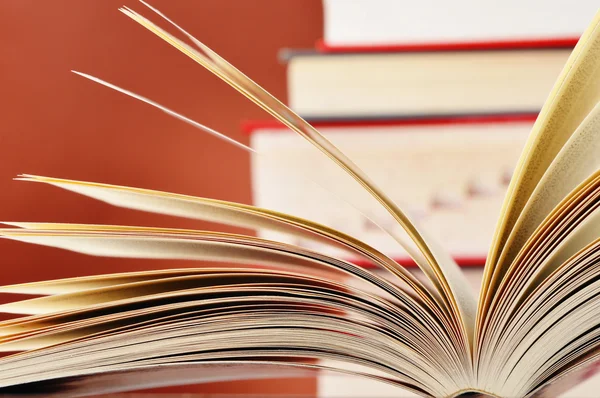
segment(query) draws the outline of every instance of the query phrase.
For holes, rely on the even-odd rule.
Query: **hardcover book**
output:
[[[476,0],[455,0],[451,2],[432,0],[408,3],[395,0],[324,0],[324,36],[318,45],[324,52],[351,51],[389,51],[398,50],[498,48],[515,47],[550,46],[575,42],[583,32],[591,14],[599,8],[595,0],[580,0],[573,2],[562,0],[532,0],[526,3],[516,0],[505,0],[501,2],[484,2]]]
[[[436,240],[444,243],[444,247],[460,266],[483,266],[495,225],[514,168],[537,114],[513,115],[501,115],[440,118],[384,119],[316,121],[311,123],[322,134],[349,157],[424,230]],[[292,214],[324,224],[353,236],[385,253],[405,266],[413,263],[404,249],[376,224],[388,222],[390,228],[402,229],[382,212],[375,212],[368,217],[345,202],[342,195],[332,196],[329,191],[352,193],[353,181],[337,177],[337,167],[325,159],[299,136],[280,123],[255,121],[245,123],[244,127],[250,133],[250,146],[263,155],[250,157],[253,205]],[[287,243],[304,245],[314,250],[351,260],[357,264],[368,265],[359,258],[344,255],[344,251],[264,229],[258,229],[258,236]],[[369,207],[370,199],[354,195],[353,203],[364,209]],[[315,181],[320,184],[304,183],[303,180]],[[293,178],[301,172],[304,179]]]
[[[296,112],[306,119],[349,118],[388,118],[395,115],[407,117],[414,115],[429,117],[456,115],[523,113],[539,112],[551,88],[572,50],[572,47],[552,48],[440,51],[417,52],[409,51],[387,52],[353,52],[324,54],[316,52],[287,52],[287,77],[289,92],[289,105]]]

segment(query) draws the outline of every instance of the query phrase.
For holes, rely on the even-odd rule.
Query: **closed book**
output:
[[[450,2],[439,0],[429,0],[414,2],[391,0],[324,0],[324,36],[319,47],[325,51],[371,50],[417,48],[482,47],[490,44],[523,46],[538,45],[549,45],[553,43],[575,41],[581,35],[593,14],[598,8],[598,3],[593,0],[566,1],[562,0],[536,0],[525,2],[517,0],[506,0],[501,2],[469,0],[458,0]]]
[[[288,64],[288,101],[292,109],[308,119],[377,117],[388,118],[393,115],[417,115],[434,116],[456,114],[508,113],[538,112],[546,99],[572,48],[542,48],[536,49],[458,51],[410,51],[381,53],[365,52],[325,54],[314,52],[296,52],[290,51],[285,54]]]
[[[402,204],[414,221],[443,244],[461,266],[480,266],[484,264],[504,195],[514,167],[536,115],[523,115],[480,116],[419,119],[353,120],[320,121],[313,124],[322,134],[345,153],[397,202]],[[367,214],[370,204],[368,197],[361,196],[353,190],[353,181],[338,174],[335,166],[322,161],[318,153],[284,125],[266,121],[245,122],[244,128],[250,135],[251,147],[262,155],[251,157],[251,175],[254,204],[316,221],[361,239],[407,266],[415,266],[407,252],[378,225],[386,223],[386,218],[377,213]],[[268,229],[258,229],[259,236],[292,244],[309,245],[312,249],[343,257],[344,253],[329,246],[306,241]],[[364,266],[370,266],[358,257],[346,256],[347,259]],[[354,196],[353,206],[349,206],[344,199],[345,194]]]

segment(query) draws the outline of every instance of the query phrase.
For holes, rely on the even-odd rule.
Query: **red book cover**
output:
[[[407,126],[430,125],[484,124],[515,123],[533,121],[537,118],[537,113],[521,113],[517,114],[500,114],[478,115],[447,115],[435,117],[397,117],[350,119],[332,119],[306,120],[316,128],[335,127],[365,127],[388,126]],[[262,129],[269,129],[286,128],[283,124],[273,119],[271,120],[247,120],[242,123],[241,127],[243,132],[247,134],[251,134],[257,130]]]
[[[318,40],[315,46],[317,51],[323,53],[371,53],[394,52],[421,52],[444,51],[474,51],[497,50],[537,49],[560,48],[570,48],[574,47],[580,37],[563,37],[561,38],[527,39],[519,40],[477,41],[451,42],[405,43],[389,44],[359,45],[349,45],[333,46],[329,45],[322,39]]]

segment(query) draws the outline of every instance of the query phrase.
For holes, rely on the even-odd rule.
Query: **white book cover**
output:
[[[494,1],[460,0],[449,1],[437,0],[407,1],[403,0],[324,0],[324,17],[325,23],[324,44],[331,47],[344,46],[365,46],[400,45],[410,43],[443,43],[529,40],[567,38],[580,36],[599,6],[598,2],[593,0],[530,0],[526,1],[514,0]]]

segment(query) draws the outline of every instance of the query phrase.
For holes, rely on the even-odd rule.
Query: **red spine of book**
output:
[[[515,123],[531,121],[535,121],[538,113],[526,113],[522,114],[504,114],[482,115],[460,115],[452,116],[403,118],[369,119],[347,120],[321,120],[313,122],[309,121],[316,128],[339,127],[365,127],[388,126],[403,126],[465,124],[484,124]],[[269,129],[286,128],[283,124],[275,120],[246,120],[241,125],[242,131],[247,134],[251,134],[258,129]]]
[[[318,51],[324,53],[369,53],[392,52],[419,52],[442,51],[464,51],[487,50],[502,50],[544,48],[573,48],[579,39],[578,37],[563,37],[557,38],[522,39],[491,41],[440,42],[414,43],[409,43],[362,45],[347,45],[333,46],[329,45],[322,39],[317,41],[315,46]]]

